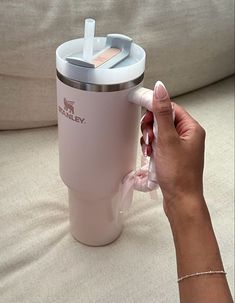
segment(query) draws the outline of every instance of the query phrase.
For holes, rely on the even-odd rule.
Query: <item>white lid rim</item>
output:
[[[83,38],[68,41],[62,44],[57,48],[56,53],[56,67],[59,73],[68,78],[81,82],[95,84],[102,84],[106,85],[123,83],[134,80],[144,73],[145,67],[145,63],[146,55],[144,49],[134,43],[132,44],[133,50],[131,51],[138,53],[138,59],[139,59],[136,63],[122,67],[120,67],[109,69],[95,68],[97,69],[83,67],[72,64],[68,62],[65,58],[71,54],[71,50],[76,48],[79,43],[81,45]],[[106,37],[95,37],[94,42],[100,45],[105,41]]]

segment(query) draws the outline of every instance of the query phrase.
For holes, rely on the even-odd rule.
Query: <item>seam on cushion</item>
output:
[[[55,78],[49,77],[37,77],[31,76],[33,77],[28,76],[18,75],[4,74],[0,73],[0,77],[16,78],[30,79],[30,80],[34,79],[38,80],[36,79],[46,80],[44,79],[49,80],[47,79],[51,80],[55,80],[56,78],[56,71],[55,74]]]
[[[47,123],[47,125],[29,126],[28,128],[27,126],[21,127],[14,127],[10,128],[10,127],[3,129],[5,128],[0,128],[0,132],[5,131],[16,131],[20,130],[18,131],[24,130],[37,129],[44,128],[57,127],[58,121],[57,123],[57,119],[56,121],[52,121]]]
[[[231,74],[215,81],[210,83],[206,84],[205,85],[192,90],[190,90],[181,94],[172,96],[171,98],[173,99],[176,98],[192,93],[208,87],[212,85],[216,84],[227,79],[232,78],[235,76],[235,73],[234,73],[232,74]]]

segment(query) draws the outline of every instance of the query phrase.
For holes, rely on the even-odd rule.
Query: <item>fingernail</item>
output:
[[[166,99],[168,97],[168,93],[164,85],[161,81],[157,81],[155,86],[154,89],[154,95],[156,99],[160,101]]]
[[[174,103],[171,103],[172,107],[172,110],[173,120],[175,120],[175,112]]]
[[[142,149],[144,157],[147,157],[147,146],[148,145],[144,144],[142,145]]]
[[[147,149],[147,145],[145,145],[144,152],[144,157],[147,157],[148,156],[147,151],[148,153]]]
[[[145,118],[145,115],[143,115],[140,121],[140,125],[142,123],[144,118]]]
[[[150,144],[149,143],[149,135],[147,131],[145,129],[143,132],[143,138],[146,145]]]

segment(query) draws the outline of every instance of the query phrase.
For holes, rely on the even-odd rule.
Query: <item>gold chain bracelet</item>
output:
[[[179,278],[178,279],[177,281],[178,283],[183,280],[189,278],[196,276],[206,275],[217,274],[222,274],[226,275],[227,273],[223,270],[209,270],[211,271],[199,272],[198,272],[186,275]]]

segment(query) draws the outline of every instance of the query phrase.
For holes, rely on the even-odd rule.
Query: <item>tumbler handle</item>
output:
[[[138,105],[141,106],[145,107],[147,110],[152,111],[153,94],[153,90],[148,89],[141,87],[139,87],[133,91],[129,94],[128,99],[129,101]],[[158,183],[157,184],[156,168],[154,158],[155,153],[156,149],[156,144],[158,129],[157,122],[154,116],[153,130],[154,134],[154,140],[152,143],[152,147],[153,151],[150,157],[149,167],[148,172],[148,180],[147,185],[149,189],[149,190],[153,190],[157,187]]]
[[[148,177],[147,186],[150,191],[155,189],[158,185],[156,171],[156,163],[154,158],[156,153],[156,149],[158,133],[158,127],[156,118],[154,117],[153,127],[154,139],[152,143],[152,147],[153,151],[150,157],[148,172]],[[153,95],[153,90],[147,89],[142,87],[138,87],[138,88],[129,93],[128,100],[129,101],[138,105],[141,106],[145,107],[147,110],[152,111]],[[175,118],[175,114],[173,106],[172,109],[173,119]]]

